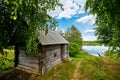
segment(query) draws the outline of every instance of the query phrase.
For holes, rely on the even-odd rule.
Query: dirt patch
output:
[[[79,75],[79,71],[78,73],[82,60],[81,60],[76,64],[76,68],[73,74],[73,76],[71,80],[79,80],[80,76]]]

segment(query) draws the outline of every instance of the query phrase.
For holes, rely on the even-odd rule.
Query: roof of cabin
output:
[[[55,31],[48,31],[47,35],[46,33],[45,35],[45,31],[40,31],[40,36],[38,37],[41,44],[42,45],[47,45],[60,44],[68,44],[69,43],[64,37],[60,35],[61,34]]]

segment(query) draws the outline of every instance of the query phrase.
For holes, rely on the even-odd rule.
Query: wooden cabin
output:
[[[38,55],[38,53],[32,54],[27,55],[24,50],[20,48],[19,50],[18,63],[18,67],[32,71],[36,73],[39,73],[41,75],[43,74],[50,69],[55,65],[60,63],[61,61],[65,60],[69,57],[68,50],[68,46],[69,42],[62,36],[57,32],[53,31],[48,31],[48,32],[46,35],[44,31],[41,31],[39,37],[38,37],[40,44],[39,50],[40,50]]]

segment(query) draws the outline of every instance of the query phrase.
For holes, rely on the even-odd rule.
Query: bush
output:
[[[80,47],[77,43],[70,43],[69,51],[70,49],[69,54],[71,57],[75,57],[78,53],[79,55]]]
[[[4,71],[14,66],[14,50],[12,50],[4,49],[5,54],[1,54],[0,52],[0,70],[3,71]]]

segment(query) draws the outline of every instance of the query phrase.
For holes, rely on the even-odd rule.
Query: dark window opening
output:
[[[54,53],[54,57],[58,56],[57,55],[57,53]]]

